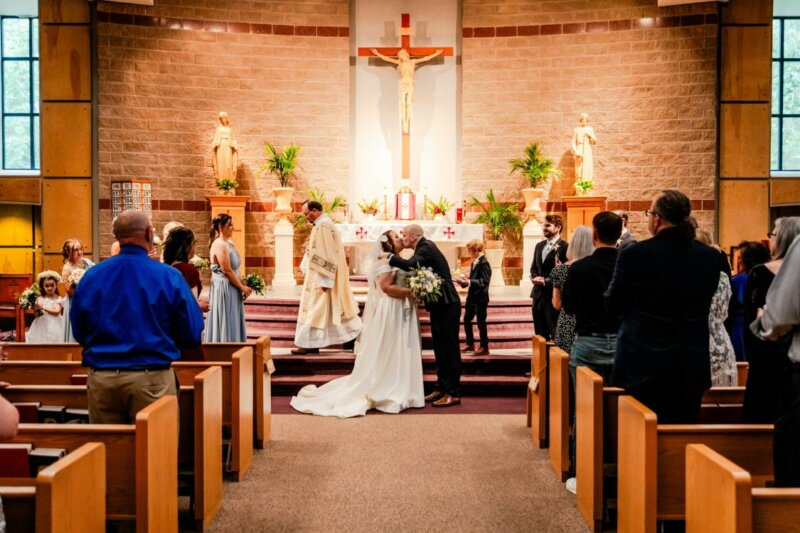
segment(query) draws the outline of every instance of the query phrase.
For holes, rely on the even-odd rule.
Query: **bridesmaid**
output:
[[[61,278],[66,288],[67,296],[63,301],[64,331],[64,338],[62,342],[75,343],[76,341],[71,332],[71,323],[69,318],[70,306],[75,289],[71,284],[69,280],[70,275],[73,271],[81,269],[86,270],[95,264],[91,261],[83,256],[84,251],[84,247],[81,241],[76,238],[71,238],[64,242],[62,249],[62,254],[64,262],[62,270]]]
[[[243,284],[237,272],[241,264],[241,259],[231,239],[234,229],[233,222],[229,214],[220,214],[212,220],[210,260],[212,275],[209,297],[209,310],[206,328],[206,342],[245,342],[246,335],[243,300],[251,294],[252,290]]]

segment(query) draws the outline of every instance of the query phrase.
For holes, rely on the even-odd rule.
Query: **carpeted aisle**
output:
[[[575,506],[575,497],[566,491],[549,466],[546,450],[534,449],[523,415],[372,416],[343,420],[301,415],[274,415],[273,420],[273,439],[266,449],[256,454],[251,471],[241,483],[226,482],[222,510],[209,529],[214,532],[275,531],[344,531],[348,533],[370,531],[586,531]]]

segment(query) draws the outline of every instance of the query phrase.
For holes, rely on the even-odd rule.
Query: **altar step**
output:
[[[464,395],[494,397],[525,397],[528,383],[530,378],[524,374],[530,370],[530,349],[516,349],[514,350],[501,350],[489,356],[476,357],[469,355],[462,355],[462,387]],[[295,395],[304,385],[313,384],[319,386],[333,379],[348,374],[352,371],[355,358],[351,352],[327,349],[316,355],[297,356],[289,354],[287,350],[278,348],[272,351],[276,370],[271,379],[273,395],[278,396]],[[436,367],[433,351],[423,350],[423,371],[426,390],[430,390],[436,379],[435,371]]]

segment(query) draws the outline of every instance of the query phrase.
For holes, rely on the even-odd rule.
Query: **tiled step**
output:
[[[299,300],[295,299],[290,300],[266,298],[255,296],[248,298],[245,302],[245,312],[246,316],[255,315],[277,315],[275,314],[287,315],[296,317],[299,311]],[[490,317],[496,314],[504,315],[517,314],[531,317],[531,299],[521,299],[519,300],[504,300],[492,301],[489,303],[487,315]],[[359,304],[362,309],[364,304],[365,296],[362,295],[359,299]],[[424,309],[420,309],[420,315],[424,317],[427,313]],[[462,303],[464,298],[462,295]]]
[[[521,330],[489,330],[490,349],[501,349],[524,348],[530,347],[533,328]],[[247,332],[249,339],[255,339],[264,335],[270,335],[272,347],[290,347],[294,345],[294,330],[276,330],[258,327],[248,323]],[[433,349],[432,339],[429,334],[422,334],[422,349]],[[462,329],[459,336],[461,343],[465,342],[464,334]],[[475,332],[477,342],[477,328]]]
[[[283,315],[279,314],[271,314],[257,315],[250,314],[246,316],[246,321],[248,328],[252,327],[261,328],[268,328],[275,331],[288,330],[294,331],[296,327],[297,321],[296,316]],[[523,330],[530,329],[532,332],[532,321],[530,316],[512,315],[496,315],[487,317],[487,326],[490,331],[499,330]],[[422,335],[429,334],[430,330],[430,317],[426,315],[419,318]]]

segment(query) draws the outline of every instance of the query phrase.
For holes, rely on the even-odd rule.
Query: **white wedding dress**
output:
[[[355,363],[351,374],[331,381],[319,387],[307,384],[291,401],[291,406],[302,413],[343,418],[365,415],[368,410],[373,409],[388,413],[397,413],[405,409],[424,407],[424,397],[420,334],[416,304],[408,298],[399,299],[388,296],[381,290],[378,279],[382,274],[396,272],[395,284],[402,285],[405,272],[389,267],[387,260],[377,260],[370,269],[368,297],[362,320],[362,329],[355,345]]]

